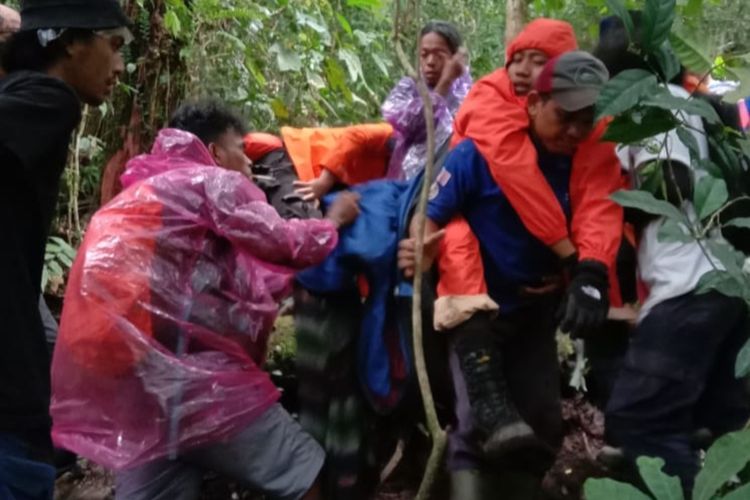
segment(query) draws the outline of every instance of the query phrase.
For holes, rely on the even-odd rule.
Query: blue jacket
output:
[[[352,225],[341,230],[338,246],[322,264],[298,274],[297,279],[302,286],[315,293],[357,293],[356,280],[359,275],[364,275],[369,285],[369,294],[366,300],[362,328],[357,347],[358,373],[366,394],[376,409],[384,411],[392,408],[398,403],[412,370],[410,333],[396,321],[395,300],[397,296],[411,297],[411,285],[403,281],[397,267],[397,245],[406,233],[410,208],[421,184],[421,175],[410,182],[375,181],[356,186],[350,190],[360,194],[360,215]],[[337,194],[331,194],[323,202],[327,206]]]

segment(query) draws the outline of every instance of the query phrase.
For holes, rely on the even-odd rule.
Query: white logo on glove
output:
[[[596,288],[592,286],[585,286],[581,287],[581,291],[588,296],[598,301],[602,299],[600,291]]]

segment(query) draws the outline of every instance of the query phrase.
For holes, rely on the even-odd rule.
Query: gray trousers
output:
[[[210,470],[242,483],[265,494],[274,499],[287,500],[296,500],[304,496],[316,481],[325,460],[325,455],[322,449],[279,404],[275,404],[241,433],[230,438],[225,442],[219,442],[192,450],[181,456],[176,460],[162,459],[128,470],[121,471],[116,474],[116,500],[198,500],[204,472]]]

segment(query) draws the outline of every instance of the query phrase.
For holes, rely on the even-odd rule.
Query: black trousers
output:
[[[690,442],[691,435],[698,428],[708,428],[716,435],[741,428],[750,416],[750,401],[745,380],[734,378],[735,357],[748,338],[747,309],[743,301],[712,292],[707,294],[689,294],[668,300],[654,307],[635,330],[606,410],[607,441],[623,448],[628,458],[633,460],[639,456],[661,457],[666,461],[665,471],[680,478],[686,491],[690,491],[699,466],[698,457]]]
[[[503,357],[503,370],[511,399],[522,417],[534,430],[537,435],[554,449],[562,443],[563,427],[560,399],[560,377],[555,336],[556,327],[555,314],[559,304],[559,296],[549,296],[514,311],[492,319],[485,313],[476,314],[465,323],[455,328],[451,333],[454,342],[468,328],[475,330],[481,327],[497,343]],[[455,395],[455,409],[456,421],[449,436],[448,468],[453,471],[469,469],[514,470],[532,474],[540,480],[554,460],[553,454],[527,453],[523,450],[500,464],[485,464],[475,444],[473,421],[464,379],[456,355],[451,353],[451,366]]]

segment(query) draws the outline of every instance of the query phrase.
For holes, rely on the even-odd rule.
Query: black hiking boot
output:
[[[456,329],[458,335],[456,340],[455,347],[466,385],[475,426],[482,439],[481,447],[486,457],[496,459],[515,450],[530,447],[546,447],[527,423],[523,421],[508,393],[508,389],[503,372],[502,355],[494,343],[489,325],[475,316]]]

